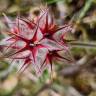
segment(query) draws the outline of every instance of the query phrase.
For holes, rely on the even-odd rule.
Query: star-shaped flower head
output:
[[[0,46],[2,46],[6,47],[6,50],[10,48],[11,49],[15,49],[15,52],[11,54],[6,58],[9,58],[15,60],[23,60],[23,63],[21,69],[20,67],[20,71],[22,68],[23,70],[31,64],[33,65],[33,69],[35,70],[37,74],[43,72],[47,65],[50,65],[52,69],[52,62],[54,58],[58,58],[65,59],[69,61],[71,61],[70,60],[63,57],[58,54],[58,51],[67,51],[68,49],[67,43],[63,42],[64,37],[63,39],[63,35],[64,36],[66,32],[71,31],[71,29],[72,29],[70,25],[65,25],[61,27],[60,25],[60,27],[55,23],[53,18],[50,14],[48,9],[43,9],[45,10],[41,10],[41,12],[39,16],[35,18],[34,17],[34,21],[31,20],[18,17],[13,21],[11,20],[5,15],[4,16],[8,24],[10,29],[9,32],[10,33],[9,37],[8,37],[4,39],[0,42]]]

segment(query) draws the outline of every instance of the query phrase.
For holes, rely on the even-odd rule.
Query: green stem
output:
[[[77,47],[90,48],[96,48],[96,42],[85,42],[81,41],[83,42],[70,42],[70,45],[73,47]]]

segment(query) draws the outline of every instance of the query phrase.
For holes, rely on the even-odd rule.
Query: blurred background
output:
[[[0,40],[2,40],[5,36],[9,35],[5,32],[7,28],[7,27],[4,22],[4,18],[2,14],[3,13],[4,13],[9,17],[15,19],[18,14],[21,16],[35,18],[33,17],[39,15],[41,5],[42,6],[48,6],[50,9],[50,11],[54,17],[55,21],[56,20],[57,24],[62,25],[68,23],[72,23],[73,25],[74,30],[72,30],[72,33],[68,34],[65,39],[71,40],[75,40],[76,41],[69,42],[71,56],[75,59],[75,64],[71,64],[67,62],[63,62],[62,64],[58,62],[55,62],[57,63],[52,66],[54,66],[54,70],[52,73],[52,78],[50,78],[50,75],[46,70],[43,75],[39,78],[31,72],[32,68],[31,67],[26,70],[19,76],[16,75],[16,74],[18,67],[16,64],[12,65],[10,61],[4,58],[0,58],[0,92],[0,96],[96,96],[96,0],[0,0]],[[4,48],[0,47],[0,57],[2,56],[3,49]]]

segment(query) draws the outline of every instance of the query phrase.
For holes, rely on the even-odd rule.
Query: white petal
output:
[[[12,56],[12,58],[23,58],[28,56],[32,53],[28,50],[22,52],[20,52]]]
[[[38,27],[37,37],[37,41],[41,40],[43,37],[43,35],[40,29]]]
[[[12,28],[14,24],[13,23],[11,19],[6,16],[6,14],[3,14],[5,19],[8,24],[9,28]]]
[[[15,41],[12,40],[7,40],[11,38],[12,37],[8,37],[0,41],[0,45],[9,45]]]
[[[40,48],[38,51],[37,58],[36,56],[36,61],[33,65],[32,63],[32,66],[35,71],[37,76],[41,76],[41,74],[42,74],[44,70],[42,68],[42,64],[43,64],[46,57],[46,55],[48,51],[46,48]],[[41,71],[41,69],[42,69],[42,70]]]
[[[19,19],[18,18],[16,22],[17,28],[18,26],[20,31],[19,34],[21,36],[22,36],[27,39],[31,39],[33,37],[34,33],[34,31],[30,28],[28,26],[25,22]]]
[[[55,50],[60,50],[64,48],[56,42],[52,40],[48,39],[43,39],[41,42],[42,45],[46,46],[46,49],[47,47],[50,51]]]
[[[41,29],[45,28],[46,20],[47,20],[49,26],[52,22],[51,16],[48,9],[44,9],[46,10],[42,10],[40,13],[39,19],[40,19],[39,23],[39,27],[43,28]],[[48,19],[45,18],[48,16]]]

